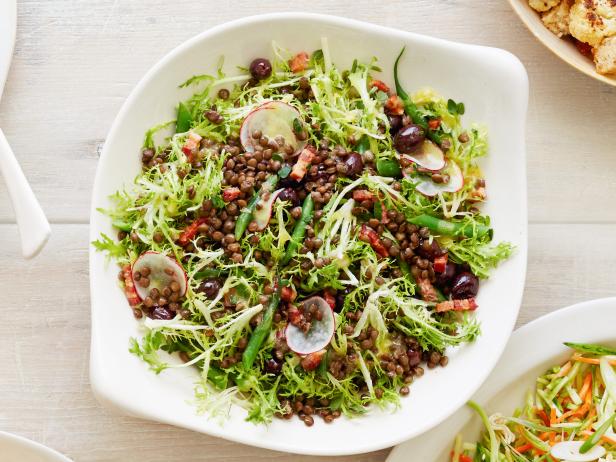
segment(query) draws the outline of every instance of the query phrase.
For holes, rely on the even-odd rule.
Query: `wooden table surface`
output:
[[[253,448],[175,428],[115,414],[100,407],[91,394],[88,377],[89,334],[88,243],[88,210],[97,157],[113,119],[131,89],[146,71],[169,50],[194,35],[214,25],[248,15],[288,10],[290,2],[279,0],[166,1],[124,0],[71,1],[19,0],[18,5],[18,29],[15,55],[0,108],[0,123],[52,224],[52,240],[36,260],[22,261],[14,218],[4,186],[0,184],[0,403],[0,429],[24,435],[57,449],[77,461],[235,461],[252,460],[305,461],[314,459]],[[574,302],[616,294],[616,89],[584,76],[556,58],[526,31],[505,1],[453,0],[427,0],[376,2],[369,0],[315,0],[293,2],[298,10],[334,14],[454,40],[501,47],[515,53],[527,67],[530,79],[530,103],[527,135],[530,238],[526,289],[518,325]],[[342,461],[384,461],[388,449],[371,454],[335,459]]]

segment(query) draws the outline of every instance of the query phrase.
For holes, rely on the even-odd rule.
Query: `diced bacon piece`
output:
[[[178,243],[182,246],[186,246],[196,235],[198,231],[198,227],[203,224],[207,223],[207,217],[200,217],[195,220],[189,225],[188,225],[180,235],[178,239]]]
[[[390,89],[383,81],[375,79],[371,81],[370,85],[371,87],[375,87],[379,90],[384,92],[385,93],[389,93]]]
[[[289,61],[290,70],[294,73],[298,73],[304,71],[307,67],[309,60],[309,55],[305,52],[300,52],[291,59]]]
[[[368,226],[363,224],[360,231],[359,238],[365,242],[368,242],[378,255],[382,257],[388,257],[389,253],[387,249],[383,244],[381,240],[375,230]]]
[[[448,260],[448,254],[446,253],[435,258],[433,264],[433,268],[435,272],[442,273],[445,271]]]
[[[386,112],[392,115],[402,115],[404,112],[404,104],[402,100],[396,95],[392,95],[387,100],[384,105]]]
[[[297,181],[301,180],[305,175],[310,165],[316,154],[315,149],[311,146],[306,146],[301,152],[289,176],[293,179]]]
[[[288,321],[292,324],[294,325],[298,325],[301,321],[303,317],[302,313],[301,313],[297,307],[293,305],[289,305],[287,312]]]
[[[321,362],[327,350],[324,349],[319,351],[309,354],[302,358],[300,362],[301,365],[304,370],[309,371],[315,370]]]
[[[424,278],[417,278],[417,282],[421,296],[424,301],[431,302],[437,302],[438,298],[435,288],[429,280]]]
[[[202,137],[194,132],[190,132],[189,135],[182,148],[183,153],[188,157],[189,161],[193,162],[192,161],[199,148]]]
[[[125,295],[128,301],[130,306],[134,306],[138,305],[141,301],[137,293],[132,276],[131,265],[127,265],[122,268],[122,275],[124,283],[124,289]]]
[[[352,196],[354,200],[360,202],[368,200],[369,201],[375,201],[375,196],[368,190],[364,190],[358,189],[360,190],[354,190]]]
[[[224,189],[222,193],[222,198],[224,202],[230,202],[236,199],[240,196],[241,192],[239,188],[235,187],[229,187],[225,189]]]
[[[297,292],[296,291],[293,287],[289,286],[285,286],[281,288],[281,299],[286,302],[293,302],[297,296]]]
[[[469,299],[454,300],[450,300],[441,302],[436,304],[436,312],[440,313],[450,311],[474,311],[478,306],[474,298],[467,298]]]
[[[439,128],[441,122],[440,118],[436,118],[428,121],[428,125],[430,129],[435,130]]]

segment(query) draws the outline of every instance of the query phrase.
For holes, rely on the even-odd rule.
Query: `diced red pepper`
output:
[[[436,304],[436,312],[459,311],[474,311],[478,306],[474,298],[467,298],[469,299],[455,300],[450,300],[441,302]]]
[[[334,310],[336,306],[336,299],[334,295],[330,291],[326,289],[323,293],[323,298],[328,304],[332,310]]]
[[[371,81],[370,86],[372,87],[376,87],[377,89],[386,93],[389,93],[390,89],[383,81],[375,79]]]
[[[375,230],[365,224],[363,224],[360,231],[360,239],[370,243],[371,246],[379,256],[384,257],[390,256],[387,248],[383,244]]]
[[[130,306],[135,306],[139,304],[141,300],[136,291],[132,274],[132,270],[130,265],[125,265],[122,269],[122,275],[124,282],[124,289],[125,295],[128,301]]]
[[[300,52],[291,59],[289,61],[290,70],[294,73],[298,73],[304,71],[307,67],[309,60],[309,55],[305,52]]]
[[[223,190],[222,194],[222,198],[224,202],[230,202],[236,199],[240,196],[241,192],[239,188],[235,187],[228,187]]]
[[[207,223],[208,219],[205,217],[200,217],[195,220],[183,230],[178,239],[178,243],[182,246],[186,246],[196,235],[198,231],[198,227],[203,224]]]
[[[454,453],[452,450],[450,453],[450,457],[452,461],[453,462],[473,462],[473,459],[470,457],[464,454],[459,454],[458,459],[453,461]]]
[[[182,150],[188,158],[189,162],[193,162],[192,161],[199,148],[202,137],[194,132],[190,132],[189,135],[182,148]]]
[[[302,358],[300,362],[301,365],[304,370],[309,371],[315,370],[321,362],[327,350],[324,349],[319,351],[309,354]]]
[[[441,119],[440,118],[436,118],[428,121],[428,125],[430,129],[435,130],[439,128],[441,121]]]
[[[286,302],[293,302],[297,296],[297,293],[295,289],[291,286],[285,286],[281,288],[281,299]]]
[[[448,254],[446,253],[440,256],[436,257],[435,258],[433,264],[433,268],[435,272],[442,273],[445,271],[448,260]]]
[[[365,201],[366,200],[371,201],[375,201],[375,196],[368,190],[354,190],[353,193],[353,199],[359,202]]]
[[[404,104],[402,100],[397,95],[393,95],[388,98],[389,99],[385,102],[384,107],[387,113],[393,115],[402,115],[404,112]]]
[[[311,146],[306,146],[299,155],[297,160],[289,176],[293,179],[297,181],[301,180],[305,175],[309,166],[314,158],[316,154],[315,149]]]

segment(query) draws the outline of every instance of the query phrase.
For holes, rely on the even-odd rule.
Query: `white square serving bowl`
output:
[[[476,316],[482,325],[482,334],[477,341],[449,353],[451,359],[447,367],[429,371],[411,387],[411,393],[396,411],[372,409],[367,415],[326,424],[319,420],[310,429],[297,419],[289,421],[276,420],[267,426],[247,423],[243,409],[232,408],[228,420],[223,423],[198,414],[192,400],[196,370],[169,370],[157,375],[148,370],[147,365],[127,351],[129,338],[141,335],[117,281],[117,267],[106,263],[104,255],[90,248],[92,327],[90,374],[93,390],[101,402],[135,416],[167,423],[251,445],[289,452],[322,455],[338,455],[367,452],[391,446],[429,430],[452,414],[479,388],[499,358],[515,323],[521,301],[526,270],[527,226],[525,157],[525,123],[528,95],[527,74],[518,59],[503,50],[456,43],[336,17],[298,13],[281,13],[247,18],[210,29],[176,48],[151,69],[132,92],[113,124],[100,159],[93,192],[90,237],[95,241],[101,232],[113,235],[110,220],[95,210],[109,205],[108,196],[132,181],[141,169],[139,153],[145,131],[159,122],[174,119],[176,103],[189,95],[186,89],[179,89],[178,84],[195,74],[214,73],[220,56],[224,55],[227,75],[256,57],[271,57],[271,40],[292,51],[320,49],[321,37],[327,37],[334,62],[340,67],[349,67],[354,59],[368,60],[375,55],[384,71],[381,78],[391,84],[393,60],[404,45],[407,51],[401,65],[402,84],[410,92],[429,86],[444,96],[466,103],[465,123],[476,121],[488,126],[491,154],[484,162],[489,198],[484,210],[491,215],[496,241],[511,241],[516,247],[515,254],[495,271],[491,279],[482,283]]]

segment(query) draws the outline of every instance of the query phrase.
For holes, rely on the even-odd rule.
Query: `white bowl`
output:
[[[501,359],[489,378],[472,399],[482,405],[486,406],[488,414],[496,412],[509,415],[523,404],[527,393],[535,385],[535,379],[553,365],[563,361],[569,356],[571,350],[564,346],[562,342],[597,343],[616,346],[616,298],[605,298],[577,304],[549,314],[537,319],[514,332]],[[453,415],[445,422],[427,434],[401,444],[390,453],[387,462],[449,462],[454,439],[458,433],[462,433],[465,441],[477,441],[482,429],[479,417],[466,406]]]
[[[532,34],[544,45],[557,56],[577,70],[595,79],[616,87],[616,75],[604,75],[597,72],[593,60],[582,54],[577,48],[572,41],[560,38],[550,31],[543,23],[539,13],[529,6],[529,0],[508,0],[513,9]]]
[[[49,448],[38,443],[20,436],[0,431],[0,453],[2,462],[71,462],[68,458]]]
[[[429,85],[442,94],[467,104],[466,122],[479,121],[487,124],[491,142],[491,154],[484,164],[490,198],[485,210],[492,216],[496,240],[508,240],[517,246],[515,255],[494,272],[493,278],[481,285],[477,317],[482,324],[483,334],[476,342],[451,353],[448,367],[429,372],[415,384],[397,412],[371,411],[367,416],[350,420],[341,419],[329,426],[318,420],[311,429],[296,419],[258,426],[245,422],[245,411],[235,407],[223,427],[215,420],[196,413],[192,403],[195,371],[185,370],[166,371],[157,376],[148,370],[146,365],[128,352],[128,338],[139,335],[138,326],[117,283],[117,267],[105,264],[105,256],[90,249],[90,266],[92,310],[91,379],[93,388],[100,401],[134,415],[187,428],[247,444],[296,453],[327,455],[359,453],[388,447],[426,431],[441,422],[466,402],[486,378],[502,351],[514,325],[520,305],[526,269],[527,227],[524,131],[528,89],[526,72],[517,58],[503,50],[455,43],[336,17],[292,13],[251,17],[213,28],[188,41],[163,58],[141,81],[123,106],[107,138],[95,180],[91,216],[91,240],[97,239],[101,232],[113,235],[110,220],[95,210],[108,205],[108,196],[125,184],[130,184],[140,169],[139,152],[145,130],[158,123],[174,118],[174,108],[178,101],[188,96],[187,91],[178,89],[178,84],[194,74],[213,72],[220,56],[225,55],[225,69],[232,74],[236,65],[244,65],[257,56],[271,56],[270,43],[272,39],[292,51],[319,49],[321,36],[328,37],[334,62],[341,66],[350,66],[354,57],[364,61],[378,55],[385,82],[392,82],[392,63],[404,44],[408,52],[401,65],[403,85],[410,91]]]

